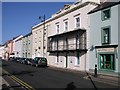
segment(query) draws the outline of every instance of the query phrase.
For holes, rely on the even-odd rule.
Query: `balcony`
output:
[[[86,44],[69,44],[67,45],[58,45],[58,47],[56,46],[49,46],[48,48],[48,52],[64,52],[67,51],[65,52],[70,51],[86,51],[87,49],[86,48]]]
[[[86,30],[77,29],[77,30],[72,31],[59,34],[48,37],[48,42],[47,51],[50,52],[62,52],[77,51],[87,51],[86,46]]]

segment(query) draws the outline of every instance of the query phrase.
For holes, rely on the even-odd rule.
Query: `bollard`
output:
[[[97,65],[95,64],[94,76],[95,77],[97,77]]]

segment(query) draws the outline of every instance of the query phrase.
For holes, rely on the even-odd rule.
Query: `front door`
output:
[[[66,69],[68,65],[68,57],[66,52]]]
[[[115,64],[114,66],[115,63],[114,58],[114,54],[100,54],[99,61],[100,65],[99,63],[100,67],[100,69],[114,70],[115,68]]]

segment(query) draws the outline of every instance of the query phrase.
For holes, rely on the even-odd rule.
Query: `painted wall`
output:
[[[48,32],[50,30],[50,22],[47,23],[45,23],[45,30],[44,30],[44,34],[43,34],[43,25],[41,25],[39,27],[32,29],[33,38],[32,38],[33,41],[32,42],[33,45],[32,45],[32,57],[34,58],[34,57],[43,57],[44,56],[45,57],[49,56],[47,55],[47,37],[48,37]],[[43,49],[43,38],[44,38],[44,46],[46,47]],[[44,55],[43,55],[43,52],[44,52]],[[44,36],[43,36],[44,35]],[[44,51],[43,50],[44,50]]]
[[[25,36],[22,38],[22,57],[28,58],[32,58],[32,34]]]
[[[120,17],[118,19],[118,71],[120,75]],[[118,16],[120,16],[120,5],[118,7]]]
[[[89,24],[89,18],[87,14],[90,11],[97,6],[90,4],[87,5],[78,9],[74,11],[72,11],[72,12],[62,16],[62,17],[56,19],[51,22],[51,30],[49,30],[48,36],[52,36],[57,34],[56,25],[57,24],[61,25],[60,26],[60,30],[59,34],[62,33],[67,32],[67,31],[64,30],[64,20],[67,19],[68,23],[68,33],[70,31],[76,30],[75,23],[75,19],[76,17],[80,17],[80,28],[82,29],[86,29],[87,34],[87,38],[88,36]],[[76,66],[75,65],[76,55],[75,53],[71,54],[73,53],[69,53],[68,58],[68,68],[72,69],[81,70],[89,70],[89,59],[86,58],[88,58],[85,53],[83,54],[82,52],[80,55],[80,65]],[[50,61],[48,61],[50,65],[61,67],[65,67],[66,62],[65,53],[62,53],[64,54],[58,57],[63,61],[61,62],[60,60],[60,62],[56,64],[55,61],[56,63],[57,58],[56,54],[50,53],[49,52],[48,60]],[[75,41],[75,37],[71,35],[71,39],[70,37],[68,43],[76,43]],[[60,42],[59,40],[59,45],[63,44],[63,40],[59,38]],[[74,5],[73,7],[78,7]],[[88,44],[88,39],[87,42]]]
[[[15,57],[22,57],[22,38],[17,41],[15,43],[16,46],[15,47],[16,52],[15,53]]]
[[[98,62],[97,58],[99,57],[96,57],[96,53],[95,49],[91,50],[91,48],[96,46],[100,46],[102,45],[101,42],[101,29],[102,27],[111,26],[111,33],[110,31],[111,35],[111,45],[118,45],[118,25],[119,27],[118,20],[118,5],[111,7],[111,18],[108,20],[102,21],[101,18],[101,11],[99,11],[89,15],[90,17],[90,26],[89,37],[89,41],[90,41],[88,45],[89,51],[88,49],[88,53],[89,57],[88,55],[90,62],[90,69],[94,69],[96,63],[97,64]],[[116,57],[116,65],[117,67],[118,61],[118,60]],[[118,66],[117,68],[116,66],[116,71],[118,71],[118,68],[117,70]]]
[[[5,46],[1,46],[0,49],[0,56],[3,60],[4,58],[5,50]]]

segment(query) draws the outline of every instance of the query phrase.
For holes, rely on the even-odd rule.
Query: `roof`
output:
[[[87,14],[92,14],[93,13],[107,8],[120,4],[120,0],[119,2],[106,2],[102,3],[95,8],[91,11]]]
[[[18,37],[22,35],[17,35],[19,36],[13,37],[13,41],[14,40]]]
[[[32,32],[29,33],[24,36],[23,37],[23,38],[28,36],[32,34]]]

